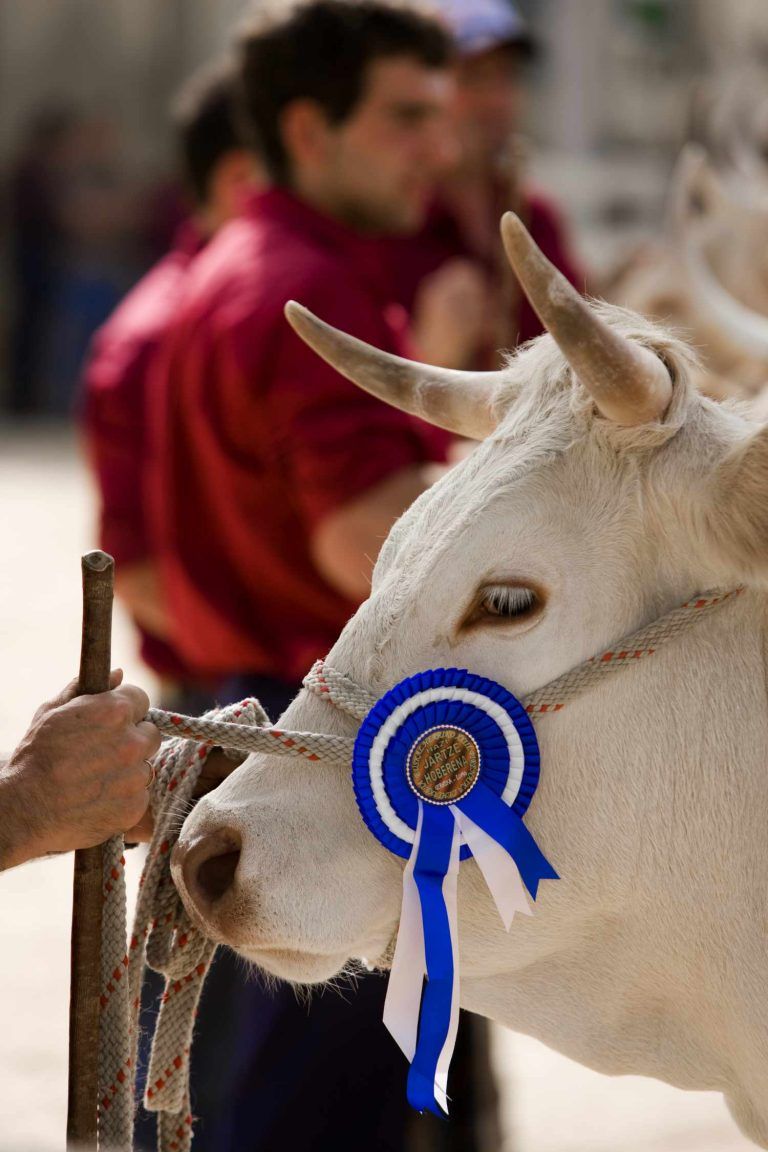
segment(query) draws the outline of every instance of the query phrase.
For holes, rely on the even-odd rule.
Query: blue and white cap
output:
[[[529,53],[534,45],[528,26],[516,8],[510,0],[438,0],[438,7],[447,21],[462,55],[475,55],[506,44],[517,46]]]

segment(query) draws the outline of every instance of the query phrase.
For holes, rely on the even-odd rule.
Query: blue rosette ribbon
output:
[[[408,1099],[414,1108],[442,1114],[448,1112],[447,1077],[458,1028],[459,1000],[457,888],[460,861],[475,856],[507,930],[516,913],[531,914],[525,891],[535,900],[540,880],[559,878],[522,821],[539,780],[539,750],[533,726],[522,704],[500,684],[461,669],[434,669],[406,678],[376,702],[360,726],[353,753],[353,783],[358,807],[367,826],[383,845],[406,860],[400,923],[384,1012],[385,1024],[409,1060]]]

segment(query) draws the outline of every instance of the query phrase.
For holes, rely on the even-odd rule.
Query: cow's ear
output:
[[[732,569],[735,575],[752,576],[765,580],[768,576],[768,424],[758,429],[754,434],[731,451],[717,468],[714,479],[714,487],[709,494],[712,499],[708,512],[711,530],[709,534],[727,568]]]
[[[711,218],[729,210],[729,203],[723,181],[713,167],[705,150],[694,142],[688,142],[681,150],[670,181],[668,212],[671,229],[678,234],[683,233],[697,218]]]

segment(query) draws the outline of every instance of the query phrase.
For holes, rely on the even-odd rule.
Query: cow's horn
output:
[[[507,212],[502,219],[502,235],[507,255],[525,293],[539,317],[558,345],[583,385],[588,389],[601,413],[607,418],[622,425],[630,426],[660,419],[668,407],[672,393],[671,377],[663,362],[649,350],[622,336],[598,316],[584,299],[542,253],[516,215]]]
[[[395,407],[457,434],[479,440],[490,434],[499,422],[494,409],[500,388],[507,379],[505,372],[472,373],[428,366],[384,352],[327,324],[297,302],[289,301],[285,308],[286,317],[299,336],[316,352],[344,376],[368,392]]]

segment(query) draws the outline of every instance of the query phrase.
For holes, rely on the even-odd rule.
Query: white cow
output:
[[[768,531],[768,430],[698,394],[688,381],[693,361],[685,346],[645,319],[609,306],[587,305],[550,266],[513,216],[502,227],[510,260],[550,332],[519,351],[501,373],[473,377],[397,361],[328,328],[305,312],[293,311],[296,328],[339,369],[397,405],[483,442],[473,454],[421,497],[394,527],[375,567],[371,594],[334,645],[328,662],[377,694],[422,668],[463,666],[525,695],[703,589],[744,584],[746,591],[681,638],[536,723],[542,754],[541,782],[526,821],[562,880],[542,885],[534,914],[505,931],[473,860],[460,868],[459,905],[463,1006],[540,1039],[601,1072],[648,1074],[685,1088],[722,1090],[745,1134],[768,1148],[768,703],[766,698]],[[348,764],[322,765],[254,755],[186,819],[174,873],[191,912],[208,932],[276,976],[299,982],[325,982],[356,956],[387,964],[399,918],[403,864],[368,833],[355,807]],[[286,728],[353,735],[355,723],[324,700],[303,691],[281,719]]]

